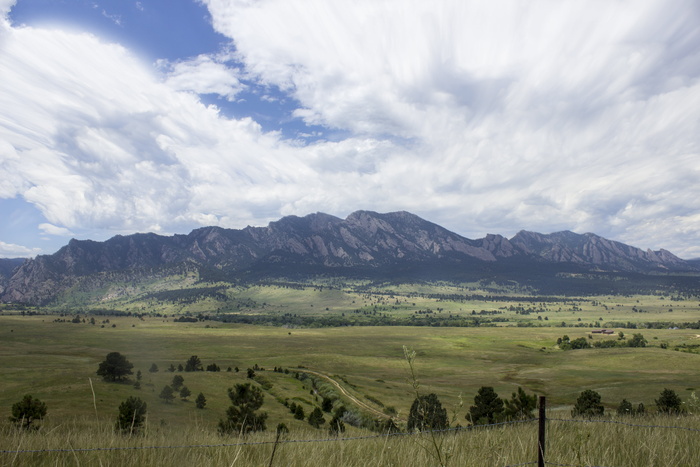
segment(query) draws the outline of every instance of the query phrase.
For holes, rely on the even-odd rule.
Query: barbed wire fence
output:
[[[539,405],[539,416],[535,418],[464,427],[458,427],[439,430],[416,432],[394,432],[360,436],[346,437],[335,436],[331,437],[306,439],[279,439],[268,441],[243,441],[231,443],[169,445],[100,447],[82,448],[28,449],[0,449],[0,454],[8,454],[71,453],[119,451],[157,450],[166,449],[190,449],[219,448],[310,443],[334,443],[383,438],[421,436],[427,433],[440,434],[463,432],[538,422],[538,430],[537,449],[538,459],[529,462],[506,465],[502,467],[517,467],[529,465],[564,467],[580,467],[580,464],[565,464],[546,461],[546,428],[547,422],[579,423],[588,424],[613,424],[631,427],[662,429],[682,430],[700,433],[700,429],[687,427],[667,425],[649,425],[625,422],[614,420],[592,419],[556,418],[546,417],[546,400],[545,396],[540,396]],[[611,467],[605,466],[590,465],[586,467]]]

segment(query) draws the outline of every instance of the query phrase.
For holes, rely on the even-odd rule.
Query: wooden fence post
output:
[[[539,396],[539,419],[538,442],[538,467],[545,467],[545,443],[546,439],[545,435],[546,419],[545,411],[546,407],[546,400],[545,396]]]

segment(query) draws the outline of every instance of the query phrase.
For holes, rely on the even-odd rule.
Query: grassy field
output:
[[[264,388],[268,431],[283,422],[290,428],[289,438],[326,438],[327,429],[313,430],[307,422],[294,419],[284,402],[302,405],[306,414],[319,405],[323,394],[334,393],[338,402],[370,416],[367,409],[357,408],[357,399],[377,412],[395,413],[404,421],[414,397],[403,347],[416,351],[416,368],[422,394],[435,392],[458,424],[466,425],[465,414],[480,386],[492,386],[505,399],[521,385],[527,392],[547,396],[552,416],[569,417],[572,404],[583,389],[599,391],[609,413],[625,398],[654,412],[654,401],[664,388],[674,389],[684,401],[700,388],[700,329],[641,329],[649,322],[697,322],[700,318],[698,301],[676,301],[667,296],[592,297],[527,303],[507,297],[476,299],[479,290],[450,286],[420,289],[360,291],[314,287],[259,286],[226,289],[233,302],[211,304],[210,297],[190,304],[153,299],[130,301],[119,297],[105,304],[117,311],[139,312],[137,316],[99,316],[86,314],[86,308],[26,317],[5,308],[0,315],[0,398],[2,450],[29,446],[39,449],[57,445],[81,447],[109,445],[220,444],[227,441],[216,434],[216,426],[230,403],[225,390],[247,380],[246,368],[259,367],[254,384]],[[214,306],[241,306],[234,312],[256,315],[293,313],[310,316],[387,314],[393,316],[415,316],[417,311],[432,310],[434,315],[471,315],[485,309],[506,320],[479,327],[393,326],[292,327],[248,325],[216,321],[174,322],[182,313],[214,312]],[[326,458],[317,464],[368,465],[364,451],[371,449],[379,465],[430,465],[431,453],[420,445],[428,440],[395,438],[305,445],[304,449],[286,445],[279,451],[279,465],[299,465],[305,450]],[[484,465],[468,446],[487,446],[488,466],[533,461],[531,428],[510,428],[506,437],[500,430],[452,435],[444,441],[456,465]],[[603,430],[562,424],[562,444],[583,447],[573,460],[571,449],[561,449],[562,464],[637,465],[635,454],[620,441],[612,451],[604,446],[606,435],[635,444],[635,430],[620,427]],[[180,451],[158,452],[164,460],[153,463],[155,452],[75,453],[57,456],[55,464],[172,465]],[[192,450],[186,454],[192,463],[267,465],[272,446],[261,448],[233,447]],[[129,396],[139,396],[148,403],[147,437],[128,441],[113,435],[118,405]],[[28,392],[46,403],[50,412],[39,433],[15,433],[7,421],[11,405]],[[557,348],[558,337],[618,340],[617,332],[642,333],[650,345],[644,348],[596,348],[565,351]],[[673,433],[655,437],[646,445],[658,447],[659,461],[647,465],[698,465],[699,448],[691,448],[680,463],[666,462],[674,458],[668,443],[697,445],[697,433]],[[135,365],[130,383],[106,383],[95,374],[99,363],[113,350],[122,353]],[[178,374],[193,394],[187,399],[164,403],[157,395]],[[216,363],[222,372],[166,372],[167,367],[183,364],[194,354],[205,364]],[[2,455],[2,465],[51,464],[43,455]],[[325,375],[343,388],[348,397],[327,381],[300,380],[295,374],[309,370]],[[592,326],[608,327],[612,323],[634,323],[639,329],[615,327],[613,336],[592,335]],[[200,392],[208,398],[205,410],[197,409],[193,401]],[[349,426],[345,436],[368,435],[368,430]],[[700,425],[695,417],[683,417],[672,422]],[[140,390],[133,387],[137,369],[142,373]],[[256,439],[270,441],[272,434],[259,434]],[[407,459],[425,459],[426,463],[403,463]],[[469,293],[472,299],[447,298]],[[154,374],[147,370],[155,363],[160,370]],[[80,323],[70,322],[79,311]],[[274,372],[275,366],[289,371]]]
[[[26,453],[9,452],[0,454],[0,465],[71,466],[80,465],[123,466],[171,466],[180,465],[245,466],[411,466],[451,465],[458,466],[505,466],[537,462],[537,424],[532,423],[438,435],[433,439],[429,434],[409,435],[391,437],[379,435],[364,439],[330,438],[308,430],[287,434],[275,448],[275,434],[270,432],[257,433],[243,439],[235,437],[220,437],[211,433],[196,419],[177,429],[150,424],[145,435],[131,438],[114,435],[111,427],[80,419],[71,419],[58,426],[47,422],[45,429],[35,433],[6,430],[2,432],[2,449],[13,451],[24,449],[61,450],[60,452]],[[700,466],[700,451],[697,447],[698,431],[700,425],[697,418],[684,417],[680,419],[651,416],[633,420],[644,427],[597,423],[585,424],[550,420],[547,425],[546,459],[548,463],[563,465],[636,466]],[[691,430],[664,428],[659,426],[680,426]],[[108,450],[79,450],[100,447]]]

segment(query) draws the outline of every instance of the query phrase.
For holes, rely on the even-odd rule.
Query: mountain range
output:
[[[515,270],[523,274],[546,270],[549,274],[600,272],[647,274],[700,272],[697,262],[685,261],[665,250],[646,251],[590,233],[578,234],[568,231],[546,234],[522,231],[511,238],[491,234],[476,240],[466,238],[408,212],[378,213],[358,210],[344,219],[321,213],[311,214],[304,217],[287,216],[264,227],[247,227],[243,229],[226,229],[218,227],[199,228],[186,235],[163,236],[151,233],[116,236],[104,242],[73,239],[56,253],[25,260],[0,260],[0,300],[4,302],[35,304],[47,303],[85,278],[114,273],[127,277],[131,274],[149,274],[169,268],[185,265],[198,270],[201,276],[230,281],[315,274],[392,279],[396,277],[455,278],[476,278]]]

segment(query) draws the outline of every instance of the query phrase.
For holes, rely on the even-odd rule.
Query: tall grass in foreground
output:
[[[429,466],[438,464],[429,435],[421,434],[359,439],[333,438],[326,435],[325,431],[312,430],[284,435],[271,460],[275,438],[274,431],[254,434],[244,438],[219,436],[209,427],[200,426],[197,422],[183,426],[148,426],[142,436],[127,437],[113,433],[113,425],[99,424],[94,420],[75,419],[61,424],[48,422],[37,432],[18,430],[5,425],[0,431],[0,450],[42,450],[65,449],[65,452],[0,453],[0,465],[65,466],[69,465],[136,466],[224,465],[245,466],[275,466]],[[700,432],[670,428],[633,427],[607,423],[585,423],[549,421],[547,425],[547,461],[555,464],[611,466],[700,466]],[[441,446],[450,466],[503,466],[536,461],[537,422],[445,433]],[[618,421],[643,425],[679,426],[700,430],[700,418],[692,416],[682,417],[648,416],[637,418],[612,418]],[[245,442],[270,444],[200,447],[175,447],[182,446],[235,444]],[[289,442],[296,440],[313,440],[318,438],[333,439],[329,441]],[[79,451],[97,448],[114,450]],[[152,446],[173,446],[157,449]]]

